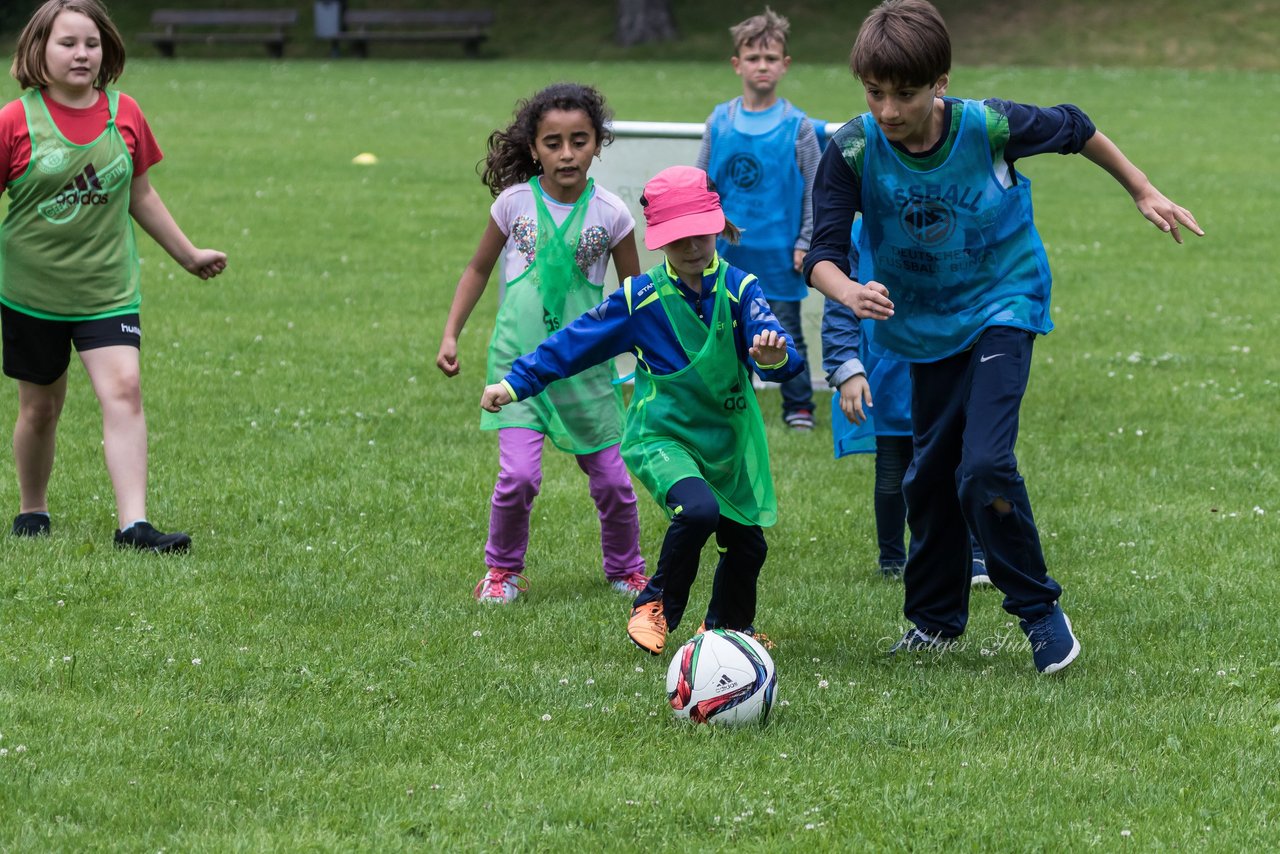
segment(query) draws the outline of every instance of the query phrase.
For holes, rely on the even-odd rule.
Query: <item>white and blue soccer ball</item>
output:
[[[715,629],[696,636],[677,650],[668,668],[666,686],[669,702],[677,718],[694,722],[733,725],[753,723],[766,724],[774,700],[777,681],[775,665],[765,648],[751,636],[731,630]]]

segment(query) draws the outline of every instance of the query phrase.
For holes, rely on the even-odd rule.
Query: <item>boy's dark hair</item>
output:
[[[116,81],[124,71],[125,61],[124,41],[103,5],[96,0],[48,0],[35,11],[19,35],[10,72],[23,89],[48,86],[48,70],[45,57],[46,48],[55,19],[63,11],[77,12],[91,19],[99,30],[102,52],[102,61],[98,75],[93,84],[99,90]]]
[[[931,85],[951,70],[951,42],[946,25],[937,9],[928,0],[885,0],[870,12],[861,26],[850,55],[850,68],[859,79],[871,78],[881,83],[918,87]]]
[[[542,172],[542,166],[534,161],[531,149],[535,142],[539,123],[544,115],[551,110],[582,111],[590,118],[599,146],[607,145],[614,140],[610,125],[612,114],[599,91],[592,87],[574,83],[557,83],[543,89],[530,98],[517,103],[513,122],[506,128],[493,131],[487,141],[488,152],[481,177],[495,198],[508,187],[525,182]]]
[[[735,57],[743,47],[771,42],[778,42],[785,56],[789,31],[789,20],[766,6],[763,13],[749,18],[730,28],[730,33],[733,39]]]

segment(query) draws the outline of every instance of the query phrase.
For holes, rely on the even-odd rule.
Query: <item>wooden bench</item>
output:
[[[489,10],[464,11],[382,10],[349,10],[343,14],[343,30],[332,37],[335,42],[349,42],[356,56],[367,57],[369,42],[460,42],[467,56],[477,56],[480,44],[488,38],[488,31],[494,21],[494,13]]]
[[[173,57],[178,42],[207,44],[224,43],[262,43],[273,58],[282,57],[287,34],[286,29],[297,24],[298,12],[292,9],[158,9],[151,14],[150,23],[152,27],[163,28],[161,32],[147,32],[139,35],[140,40],[154,43],[164,57]]]

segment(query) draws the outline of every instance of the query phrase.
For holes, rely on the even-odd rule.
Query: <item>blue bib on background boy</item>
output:
[[[794,245],[801,228],[801,205],[780,202],[802,198],[803,179],[796,161],[796,143],[805,114],[783,98],[768,110],[755,114],[743,110],[741,96],[716,107],[707,127],[713,142],[707,171],[721,195],[725,216],[734,223],[746,223],[738,246],[721,239],[716,243],[719,254],[734,266],[756,275],[768,299],[799,301],[808,296],[808,287],[792,263]]]
[[[889,320],[875,324],[872,353],[915,362],[933,362],[967,349],[988,326],[1008,326],[1043,334],[1054,328],[1048,313],[1051,279],[1044,248],[1033,222],[1029,180],[1019,175],[1013,187],[1004,187],[994,173],[982,102],[969,100],[951,152],[943,165],[926,173],[909,168],[891,146],[869,112],[860,117],[867,141],[863,173],[876,179],[862,182],[863,228],[859,248],[862,257],[870,260],[879,281],[888,286],[896,314]]]

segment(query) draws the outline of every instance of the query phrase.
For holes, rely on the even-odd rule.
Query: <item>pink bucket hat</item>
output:
[[[703,170],[687,166],[674,166],[663,170],[646,183],[641,199],[646,223],[645,248],[653,251],[682,238],[721,233],[725,227],[725,219],[718,194],[708,188],[708,176]]]

